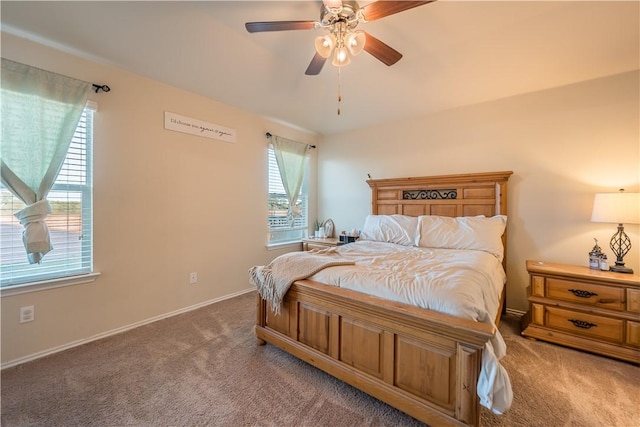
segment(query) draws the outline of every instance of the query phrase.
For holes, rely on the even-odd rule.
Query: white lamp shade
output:
[[[318,54],[324,58],[328,58],[331,54],[332,51],[336,43],[336,40],[333,34],[328,34],[316,37],[315,42],[315,47]]]
[[[349,33],[346,38],[346,45],[350,53],[355,56],[359,54],[363,49],[365,45],[366,39],[366,34],[362,31],[354,31],[356,32]]]
[[[640,224],[640,193],[627,193],[622,191],[617,193],[596,193],[594,201],[591,222],[602,222],[624,224]]]

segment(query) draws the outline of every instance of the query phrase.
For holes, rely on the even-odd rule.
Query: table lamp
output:
[[[618,223],[617,231],[611,238],[610,243],[610,247],[616,257],[615,265],[611,266],[610,270],[615,272],[633,274],[633,269],[624,266],[623,258],[629,251],[631,247],[631,241],[624,231],[624,224],[640,224],[640,193],[627,193],[622,189],[616,193],[596,193],[594,201],[591,222],[597,222]]]

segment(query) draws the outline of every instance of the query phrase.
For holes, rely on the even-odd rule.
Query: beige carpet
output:
[[[251,293],[3,371],[1,377],[1,426],[346,426],[419,426],[417,421],[269,345],[256,346],[253,331],[255,293]],[[484,426],[640,426],[640,368],[629,364],[541,342],[530,341],[519,336],[519,319],[506,315],[500,328],[507,342],[509,353],[503,362],[512,380],[515,396],[511,410],[501,417],[483,411],[481,421]]]

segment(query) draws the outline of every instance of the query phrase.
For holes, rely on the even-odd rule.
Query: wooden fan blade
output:
[[[433,2],[434,0],[430,0],[426,1],[379,1],[371,3],[362,7],[361,10],[363,10],[365,19],[367,21],[372,21],[397,13]]]
[[[317,53],[316,52],[308,67],[306,71],[305,72],[306,75],[315,75],[319,74],[324,65],[326,58],[323,57]]]
[[[366,34],[366,41],[364,46],[364,50],[388,66],[392,65],[399,61],[402,57],[402,54],[397,51],[378,39],[374,37],[368,33],[364,33]]]
[[[273,21],[269,22],[247,22],[245,26],[248,32],[252,33],[257,32],[277,31],[294,30],[299,30],[314,29],[316,24],[314,21]]]

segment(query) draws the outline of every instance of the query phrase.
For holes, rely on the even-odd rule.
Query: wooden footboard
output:
[[[286,295],[280,315],[275,315],[261,298],[257,296],[257,321],[255,332],[260,344],[268,342],[345,382],[430,425],[479,425],[479,401],[476,390],[484,345],[496,333],[492,326],[370,296],[360,293],[303,279],[293,284]]]

